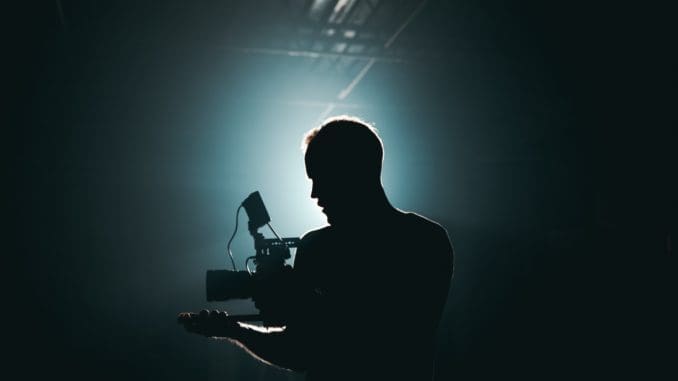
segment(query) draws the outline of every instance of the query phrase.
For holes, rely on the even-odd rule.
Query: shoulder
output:
[[[331,233],[331,226],[327,225],[327,226],[322,227],[308,231],[301,236],[301,246],[307,246],[327,239]]]
[[[319,249],[323,244],[323,242],[327,242],[329,236],[332,228],[328,225],[317,229],[311,230],[303,234],[300,242],[295,253],[294,266],[297,270],[301,269],[302,270],[308,268],[310,265],[312,268],[314,262],[312,252],[321,250]]]
[[[449,240],[449,235],[447,230],[439,223],[422,215],[412,212],[401,212],[409,228],[413,229],[423,235],[432,236]]]
[[[414,233],[419,247],[426,247],[428,252],[434,257],[439,259],[435,262],[438,262],[445,267],[453,268],[454,259],[454,249],[448,231],[439,223],[433,220],[413,212],[404,212],[403,215],[407,222],[407,229]]]
[[[326,247],[331,240],[333,230],[331,226],[328,225],[323,227],[308,231],[301,236],[301,240],[297,252],[315,251],[322,247]]]

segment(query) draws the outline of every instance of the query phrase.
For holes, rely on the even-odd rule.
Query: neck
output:
[[[394,208],[388,199],[382,186],[380,185],[371,192],[366,193],[362,200],[361,204],[363,205],[365,212],[370,213],[379,213],[388,212],[394,210]]]
[[[351,207],[351,211],[347,214],[345,214],[343,219],[338,218],[334,221],[333,225],[342,229],[345,228],[353,229],[357,228],[362,229],[367,226],[377,224],[381,221],[388,218],[397,211],[391,204],[381,186],[370,191],[362,193],[359,198]]]

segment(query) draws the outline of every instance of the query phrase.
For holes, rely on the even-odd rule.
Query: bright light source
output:
[[[350,39],[354,38],[356,35],[356,31],[354,30],[345,30],[344,33],[344,37]]]
[[[332,51],[337,53],[341,53],[346,49],[347,45],[346,43],[342,42],[341,43],[337,43],[332,47]]]

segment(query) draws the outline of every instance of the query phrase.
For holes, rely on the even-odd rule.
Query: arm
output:
[[[306,370],[307,364],[307,357],[301,335],[295,334],[295,329],[283,328],[268,328],[237,322],[227,316],[225,312],[213,311],[201,311],[201,314],[189,313],[183,313],[179,315],[179,323],[183,324],[187,331],[209,337],[222,340],[226,339],[244,349],[254,357],[267,364],[274,365],[281,368],[300,372]]]
[[[241,347],[254,357],[265,363],[295,371],[306,371],[314,347],[311,342],[312,333],[314,324],[305,316],[312,307],[318,305],[314,295],[308,293],[303,285],[307,282],[306,275],[309,271],[306,259],[306,253],[313,234],[307,234],[302,239],[301,244],[297,247],[293,271],[287,266],[284,271],[272,276],[261,288],[266,292],[260,292],[254,300],[256,306],[263,314],[268,313],[286,322],[284,328],[268,328],[241,323],[228,336],[228,340]]]
[[[295,320],[294,324],[287,323],[285,328],[265,328],[237,322],[232,318],[228,318],[226,312],[212,311],[203,311],[199,314],[191,313],[183,313],[179,315],[179,321],[188,331],[209,337],[228,340],[246,350],[249,354],[263,362],[294,371],[303,371],[307,369],[313,349],[311,344],[313,323],[302,317],[316,304],[313,295],[309,296],[302,285],[307,268],[304,259],[304,244],[297,248],[293,272],[283,271],[278,278],[274,277],[261,287],[267,293],[258,293],[255,304],[260,311],[270,310],[275,317],[284,317],[285,321]],[[309,239],[302,239],[302,243],[306,244]]]
[[[303,348],[297,338],[285,328],[267,328],[241,323],[239,323],[240,327],[234,332],[233,336],[227,339],[245,350],[254,357],[267,364],[294,371],[301,372],[306,370],[307,366],[307,356],[303,353]]]

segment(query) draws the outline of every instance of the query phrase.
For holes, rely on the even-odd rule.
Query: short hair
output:
[[[310,175],[320,166],[327,169],[350,172],[351,176],[358,176],[364,178],[380,178],[384,154],[383,143],[376,130],[371,124],[353,116],[342,115],[326,119],[320,126],[309,131],[305,136],[302,143],[302,148],[305,152],[305,160],[307,171]]]

